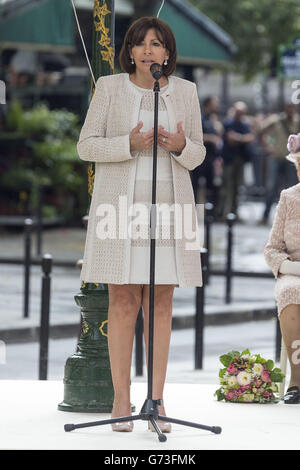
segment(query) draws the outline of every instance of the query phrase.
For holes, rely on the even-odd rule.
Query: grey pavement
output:
[[[82,258],[86,233],[84,228],[55,228],[45,230],[43,234],[42,253],[50,253],[55,261],[74,261],[74,267],[66,268],[54,266],[51,276],[51,307],[50,324],[53,337],[75,332],[80,319],[80,313],[73,298],[80,290],[79,268],[75,267],[76,261]],[[207,325],[249,320],[269,318],[275,310],[274,291],[275,279],[235,277],[232,283],[232,303],[225,305],[225,278],[221,276],[211,276],[209,284],[205,287],[205,312]],[[22,265],[0,264],[0,339],[7,341],[15,341],[36,340],[40,318],[41,287],[42,267],[33,265],[31,269],[29,318],[23,318],[23,309],[24,269]],[[240,271],[261,272],[270,272],[263,257],[263,250],[269,234],[270,226],[258,226],[257,222],[261,216],[262,208],[258,203],[246,203],[241,206],[240,215],[245,223],[235,225],[234,232],[233,269]],[[173,310],[173,328],[185,328],[193,326],[195,310],[195,288],[177,288],[174,293]],[[211,254],[210,259],[211,267],[215,269],[224,269],[227,238],[225,224],[214,224],[211,229]],[[1,241],[0,250],[0,257],[22,257],[24,244],[23,234],[1,231],[0,236]],[[35,255],[35,235],[33,233],[32,254]]]
[[[275,321],[271,319],[262,321],[256,321],[216,326],[207,326],[204,331],[204,353],[203,368],[195,370],[194,357],[195,334],[192,328],[177,330],[172,331],[167,376],[166,381],[170,383],[201,383],[218,384],[218,371],[221,366],[219,356],[232,350],[243,350],[248,347],[253,354],[259,353],[265,358],[275,360]],[[0,380],[38,380],[38,372],[39,344],[35,342],[31,343],[6,344],[5,361],[0,362]],[[69,338],[53,339],[49,340],[48,369],[48,380],[62,380],[64,375],[64,366],[67,358],[76,351],[77,338]],[[147,377],[145,365],[142,376],[136,376],[134,357],[135,353],[134,347],[131,377],[133,382],[146,382]]]
[[[175,382],[180,378],[186,382],[196,382],[213,383],[217,380],[218,356],[229,350],[248,347],[254,352],[259,352],[273,358],[275,353],[275,312],[274,289],[275,283],[273,279],[235,277],[233,281],[232,294],[232,301],[229,305],[224,304],[225,288],[225,279],[219,276],[211,276],[210,282],[205,289],[205,309],[206,327],[204,331],[204,370],[194,370],[194,340],[195,288],[175,288],[173,304],[173,327],[167,380]],[[41,268],[34,265],[31,270],[30,311],[29,318],[23,319],[23,269],[21,265],[0,264],[0,341],[4,342],[6,360],[0,359],[0,379],[37,379],[39,346],[38,337],[40,318]],[[54,380],[63,378],[63,369],[66,358],[75,351],[79,329],[80,312],[73,298],[80,290],[79,269],[58,267],[54,266],[52,274],[51,295],[49,358],[48,378]],[[263,250],[269,234],[270,226],[257,226],[264,208],[258,203],[243,203],[240,208],[240,216],[243,221],[234,227],[233,269],[241,271],[270,272],[263,258]],[[82,257],[86,233],[84,228],[57,228],[44,230],[42,252],[52,254],[54,260],[76,261]],[[226,245],[226,224],[214,224],[211,233],[211,264],[214,269],[224,268]],[[22,256],[24,243],[22,234],[1,232],[1,257]],[[143,377],[135,377],[134,367],[132,371],[133,380],[146,381],[145,371]],[[36,249],[33,242],[33,255]]]

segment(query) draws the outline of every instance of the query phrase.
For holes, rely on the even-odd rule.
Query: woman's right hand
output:
[[[153,129],[147,132],[139,132],[143,125],[143,121],[139,121],[138,125],[134,128],[132,130],[130,134],[130,151],[137,150],[143,150],[152,147],[153,143],[154,130]]]

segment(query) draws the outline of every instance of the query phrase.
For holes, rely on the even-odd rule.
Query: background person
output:
[[[235,103],[230,111],[231,116],[224,121],[224,143],[222,152],[223,164],[223,180],[219,200],[218,215],[224,218],[230,212],[237,215],[238,205],[238,189],[243,179],[243,170],[245,161],[248,161],[248,146],[254,139],[254,135],[246,119],[247,111],[247,105],[243,102],[239,101]]]
[[[276,115],[272,115],[262,124],[262,137],[265,149],[268,155],[267,190],[264,213],[260,224],[268,224],[269,215],[273,204],[281,190],[296,184],[297,180],[293,169],[285,157],[286,153],[286,143],[290,134],[296,134],[299,129],[299,116],[297,110],[297,106],[291,103],[285,104],[284,112]]]
[[[219,134],[218,121],[219,106],[220,106],[218,97],[214,96],[210,96],[203,100],[202,107],[203,111],[202,116],[203,139],[206,149],[206,157],[203,163],[191,172],[191,177],[193,186],[195,201],[198,202],[197,199],[198,184],[199,178],[203,177],[205,179],[206,187],[206,202],[210,202],[216,205],[217,197],[217,187],[215,183],[215,160],[220,154],[222,146],[222,138]]]

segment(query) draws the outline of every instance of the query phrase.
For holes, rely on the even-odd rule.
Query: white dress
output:
[[[153,147],[140,151],[135,151],[137,162],[133,202],[136,209],[135,215],[132,219],[130,270],[129,284],[150,284],[150,233],[149,224],[152,193]],[[179,287],[176,264],[174,232],[174,214],[170,210],[170,219],[163,217],[157,218],[157,229],[155,241],[155,284],[174,284]],[[170,153],[158,145],[157,150],[157,172],[156,201],[157,205],[164,203],[171,207],[174,203],[173,179]],[[140,108],[138,121],[143,121],[143,126],[139,132],[146,132],[154,128],[154,93],[152,89],[144,89],[137,86],[130,81],[131,86],[143,94]],[[167,110],[164,101],[164,96],[168,90],[168,84],[160,89],[158,112],[158,125],[162,125],[169,133],[169,122]],[[145,211],[138,211],[139,202],[149,209],[145,218]]]

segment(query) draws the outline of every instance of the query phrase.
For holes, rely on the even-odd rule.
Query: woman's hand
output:
[[[285,259],[281,264],[279,270],[281,274],[293,275],[300,276],[300,262],[298,261],[292,261],[288,259]]]
[[[137,150],[143,150],[149,148],[153,145],[153,141],[154,131],[153,129],[147,132],[139,132],[143,125],[143,121],[139,121],[138,125],[134,128],[132,130],[130,134],[130,151]]]
[[[178,132],[174,134],[167,132],[160,124],[158,127],[158,143],[161,147],[170,152],[176,152],[181,153],[184,148],[186,144],[186,139],[183,130],[182,125],[183,121],[179,121],[177,125]],[[165,141],[162,140],[165,139]]]
[[[294,153],[296,153],[300,151],[300,133],[296,134],[298,135],[292,134],[288,137],[288,139],[287,148],[289,152]]]

